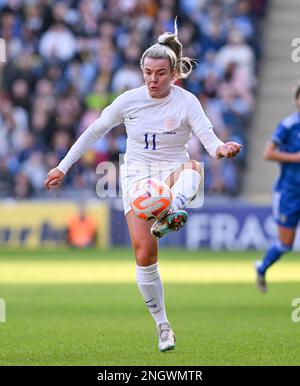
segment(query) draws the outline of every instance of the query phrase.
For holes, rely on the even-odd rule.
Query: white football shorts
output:
[[[125,163],[120,166],[120,184],[122,191],[122,198],[125,216],[131,210],[130,201],[130,192],[138,182],[142,181],[148,178],[153,178],[157,179],[161,181],[165,181],[168,176],[174,171],[182,165],[182,163],[175,163],[161,164],[149,167],[148,168],[141,164],[141,165],[136,164],[128,166],[129,165]],[[203,206],[203,188],[204,184],[202,180],[199,189],[196,196],[187,206],[188,208],[199,207]]]

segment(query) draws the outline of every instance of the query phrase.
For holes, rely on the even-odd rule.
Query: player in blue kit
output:
[[[273,212],[274,218],[278,226],[278,239],[267,251],[262,261],[256,262],[256,282],[258,289],[262,292],[267,292],[266,275],[267,269],[273,264],[285,253],[292,249],[298,223],[300,219],[300,84],[296,90],[295,96],[297,111],[281,121],[274,133],[271,140],[267,145],[264,154],[264,159],[271,161],[276,161],[280,163],[281,171],[278,179],[275,184],[273,192]]]

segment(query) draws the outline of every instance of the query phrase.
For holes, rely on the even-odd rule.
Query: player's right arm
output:
[[[65,176],[65,174],[56,167],[50,170],[44,183],[44,185],[48,190],[52,188],[58,187],[62,181]]]
[[[290,134],[291,132],[291,118],[289,117],[280,122],[272,136],[271,141],[268,142],[263,153],[263,158],[266,160],[271,161],[296,163],[300,163],[300,151],[296,152],[290,152],[284,151],[285,146],[291,142]]]
[[[266,146],[265,151],[264,149],[263,157],[265,160],[272,161],[282,162],[299,163],[300,161],[300,151],[298,152],[293,153],[281,151],[278,147],[278,144],[277,144],[273,142],[269,142]]]
[[[110,129],[120,124],[123,120],[123,106],[125,99],[124,94],[122,94],[109,106],[104,109],[100,117],[91,124],[76,141],[63,159],[56,168],[50,170],[44,183],[44,186],[48,189],[59,186],[67,172],[70,168],[99,138],[104,136]]]

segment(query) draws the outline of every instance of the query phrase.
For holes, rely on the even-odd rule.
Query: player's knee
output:
[[[136,255],[136,262],[138,266],[146,267],[147,266],[155,264],[157,261],[157,257],[152,255],[150,255],[146,253],[142,254],[140,254]]]
[[[279,240],[276,242],[276,246],[278,250],[282,253],[286,253],[292,250],[293,245],[292,244],[288,245],[283,243]]]
[[[152,246],[142,245],[136,245],[134,249],[137,265],[142,266],[146,266],[154,264],[157,262],[157,252]]]
[[[203,173],[203,168],[200,162],[199,162],[195,160],[191,160],[186,163],[185,162],[184,168],[187,169],[187,168],[190,169],[197,171],[202,177]]]

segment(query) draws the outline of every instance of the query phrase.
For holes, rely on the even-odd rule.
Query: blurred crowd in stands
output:
[[[178,83],[197,96],[214,125],[215,132],[224,140],[236,140],[246,146],[251,119],[254,110],[257,73],[261,51],[261,21],[265,14],[267,0],[67,0],[63,1],[47,0],[0,0],[0,37],[6,46],[6,62],[0,64],[0,197],[28,198],[44,196],[43,182],[48,171],[62,159],[74,141],[116,96],[125,90],[140,86],[143,82],[139,64],[140,55],[164,31],[173,31],[174,17],[178,15],[179,38],[183,44],[185,55],[195,58],[198,64],[191,76],[187,80]],[[95,187],[98,177],[95,172],[97,164],[102,161],[118,162],[120,153],[125,153],[126,137],[124,126],[115,128],[103,138],[98,140],[94,146],[67,174],[64,190],[73,192],[87,190],[95,194]],[[205,187],[207,193],[237,195],[242,185],[241,177],[247,165],[246,151],[235,160],[216,161],[208,156],[196,138],[192,136],[189,149],[191,157],[205,162]]]

